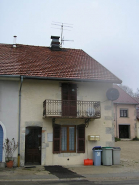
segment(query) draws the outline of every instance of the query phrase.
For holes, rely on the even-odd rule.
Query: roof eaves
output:
[[[77,81],[92,82],[100,82],[115,83],[121,83],[119,81],[109,80],[103,80],[89,79],[75,78],[66,78],[52,77],[46,77],[32,76],[24,76],[23,74],[23,78],[30,79],[38,79],[42,80],[40,79],[45,80],[57,80],[72,81]]]
[[[132,105],[137,105],[139,103],[130,103],[118,102],[112,102],[115,104],[119,104]]]

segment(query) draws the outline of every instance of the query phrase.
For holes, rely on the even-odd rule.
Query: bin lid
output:
[[[101,152],[103,150],[101,149],[93,149],[94,152]]]
[[[119,147],[113,147],[113,150],[121,150],[121,148]]]
[[[114,148],[112,147],[102,147],[103,150],[112,150]]]
[[[100,146],[96,146],[91,149],[93,150],[98,150],[103,148]]]

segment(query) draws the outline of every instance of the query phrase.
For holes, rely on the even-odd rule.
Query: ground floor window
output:
[[[84,153],[85,151],[85,125],[81,125],[75,126],[71,125],[65,126],[63,124],[63,126],[55,124],[53,127],[53,153],[69,153],[76,152],[76,149],[78,153]],[[76,137],[77,139],[77,145],[76,142]]]
[[[64,152],[76,152],[76,127],[74,126],[62,126],[61,129],[61,151]]]

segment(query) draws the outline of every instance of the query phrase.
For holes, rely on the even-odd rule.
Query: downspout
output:
[[[117,128],[117,103],[116,105],[116,136],[118,139],[118,134],[117,131],[118,133]]]
[[[21,76],[20,80],[21,80],[19,92],[19,121],[18,134],[18,167],[20,167],[20,129],[21,115],[21,92],[23,80],[23,76]]]

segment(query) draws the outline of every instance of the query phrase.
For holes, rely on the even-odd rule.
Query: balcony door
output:
[[[62,83],[62,116],[71,116],[76,117],[77,115],[77,85],[75,84],[68,84],[64,83],[63,85]]]

